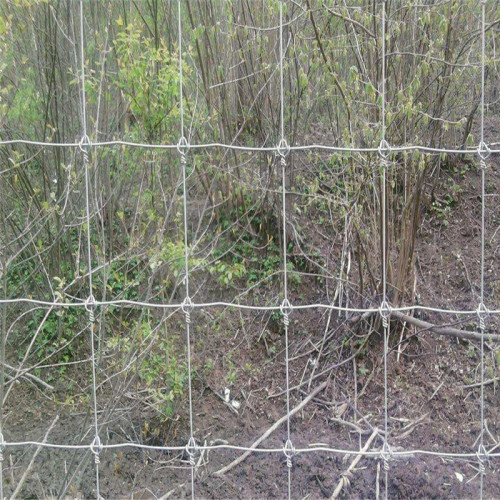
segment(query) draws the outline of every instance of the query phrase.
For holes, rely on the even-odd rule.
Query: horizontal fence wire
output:
[[[464,149],[450,148],[438,148],[421,145],[397,145],[395,146],[390,146],[390,152],[396,153],[407,152],[418,152],[434,154],[452,154],[475,155],[479,154],[479,146],[475,148],[472,147]],[[353,153],[379,153],[379,147],[367,147],[335,146],[315,143],[311,144],[289,146],[289,151],[309,151],[313,150],[334,152]],[[277,146],[253,146],[214,142],[212,143],[189,144],[187,147],[194,150],[200,150],[216,148],[248,152],[278,152]],[[111,140],[107,141],[101,141],[91,142],[87,145],[92,148],[104,147],[123,146],[135,148],[174,150],[179,148],[179,144],[157,144],[145,143],[122,140]],[[30,145],[43,147],[74,148],[81,146],[81,142],[73,142],[59,143],[20,139],[14,139],[10,140],[0,140],[0,146],[15,145]],[[500,153],[500,149],[492,148],[488,150],[489,154],[496,154]]]
[[[177,309],[182,310],[184,303],[161,303],[124,299],[100,301],[96,299],[92,304],[96,307],[140,307],[154,309]],[[315,309],[323,309],[348,313],[367,314],[380,313],[380,307],[353,307],[322,303],[311,303],[307,304],[290,304],[290,309],[297,311]],[[197,303],[192,300],[190,307],[197,309],[216,307],[265,312],[270,311],[278,311],[282,309],[282,304],[265,306],[222,301]],[[452,309],[413,304],[411,305],[390,307],[391,312],[403,312],[421,311],[457,315],[476,315],[484,312],[477,309]],[[87,307],[87,301],[71,302],[51,301],[39,299],[25,298],[12,298],[10,299],[0,299],[0,304],[19,304],[23,303],[55,308],[72,308]],[[492,315],[500,315],[500,309],[486,309],[484,313]]]
[[[321,452],[351,456],[358,455],[369,458],[380,458],[380,451],[366,451],[350,449],[331,447],[325,444],[320,444],[312,446],[295,448],[295,454],[303,454]],[[473,452],[465,453],[456,452],[436,451],[421,449],[412,449],[402,450],[398,448],[391,451],[391,455],[402,458],[416,456],[431,456],[444,458],[467,459],[477,459],[477,453]],[[203,451],[229,450],[266,454],[283,454],[283,447],[268,448],[250,447],[238,445],[226,444],[202,445],[196,445],[196,450]],[[86,451],[92,448],[93,444],[79,444],[73,445],[34,441],[17,441],[9,442],[7,441],[3,443],[7,447],[20,447],[33,446],[50,449],[82,451]],[[186,450],[186,446],[159,446],[142,444],[137,442],[122,442],[124,443],[106,444],[101,444],[101,449],[106,450],[125,449],[129,448],[163,452],[181,452]],[[487,457],[496,458],[500,457],[500,452],[489,452]]]

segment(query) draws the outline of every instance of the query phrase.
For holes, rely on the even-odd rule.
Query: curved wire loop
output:
[[[477,149],[477,153],[481,159],[482,160],[486,160],[490,157],[491,153],[491,150],[487,144],[483,141],[482,140],[479,144]]]
[[[193,311],[194,307],[190,297],[188,296],[187,295],[181,305],[181,309],[185,316],[186,323],[189,324],[191,323],[191,312]]]
[[[280,311],[283,316],[287,316],[292,313],[293,309],[293,307],[287,298],[285,298],[280,305]]]
[[[198,449],[196,442],[193,436],[191,436],[188,442],[185,447],[185,451],[188,457],[189,462],[192,467],[196,467],[196,460],[195,460]]]
[[[480,444],[478,448],[478,450],[476,454],[478,461],[479,468],[479,472],[483,475],[485,474],[486,470],[486,466],[489,461],[489,456],[484,446],[485,445]]]
[[[389,143],[384,139],[382,139],[377,149],[379,155],[385,160],[390,156],[391,150]]]
[[[94,456],[94,460],[96,464],[100,464],[100,454],[103,449],[103,447],[100,439],[98,435],[96,435],[93,441],[90,446],[90,450]]]
[[[81,138],[78,144],[80,151],[84,153],[88,153],[88,149],[92,146],[89,136],[85,133]]]
[[[389,304],[385,299],[381,304],[379,309],[379,313],[382,319],[383,325],[386,329],[388,325],[390,317],[392,313],[392,310]]]
[[[283,452],[286,458],[286,463],[288,468],[292,468],[292,461],[295,454],[296,453],[295,448],[291,440],[289,439],[288,438],[283,447]]]
[[[384,439],[384,443],[382,448],[380,452],[380,456],[383,461],[384,471],[388,471],[390,466],[390,462],[393,458],[392,450],[389,445],[386,439]]]
[[[177,150],[181,155],[185,155],[189,152],[190,146],[189,142],[187,141],[186,137],[182,136],[179,140],[176,146]]]
[[[96,307],[97,303],[95,298],[91,293],[85,301],[85,308],[87,312],[90,312]]]
[[[285,138],[281,138],[276,148],[277,154],[283,158],[285,158],[290,152],[290,146],[286,140]]]
[[[489,315],[489,311],[488,310],[483,302],[480,302],[480,303],[477,309],[476,313],[479,319],[480,329],[483,330],[485,329],[485,321],[488,315]]]
[[[184,314],[189,314],[193,311],[194,307],[193,303],[190,297],[188,296],[186,296],[181,305],[181,309]]]

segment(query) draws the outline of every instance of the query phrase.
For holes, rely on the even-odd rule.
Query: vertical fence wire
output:
[[[96,496],[98,500],[101,498],[100,493],[100,479],[99,474],[100,454],[102,447],[99,435],[97,405],[96,374],[96,365],[94,339],[95,333],[95,307],[96,303],[93,293],[93,277],[91,247],[91,226],[90,203],[90,186],[89,171],[91,142],[87,134],[86,103],[85,76],[84,33],[84,13],[83,0],[80,0],[80,48],[81,78],[82,136],[79,147],[83,155],[85,182],[85,212],[87,247],[87,255],[89,294],[85,302],[85,307],[88,313],[91,353],[92,383],[93,422],[94,428],[94,439],[90,447],[90,449],[94,457],[96,480]]]
[[[383,328],[383,335],[384,393],[384,441],[381,453],[381,457],[383,461],[385,480],[385,498],[388,499],[389,463],[391,456],[391,451],[388,440],[389,436],[388,420],[388,340],[390,333],[390,309],[387,299],[387,268],[386,193],[386,176],[389,164],[390,147],[386,140],[386,25],[387,5],[386,0],[383,0],[382,5],[381,27],[382,37],[382,46],[381,97],[382,101],[381,106],[381,140],[379,148],[379,154],[381,157],[381,227],[382,236],[381,242],[382,278],[382,302],[380,308],[380,312]]]
[[[3,414],[4,410],[3,406],[5,381],[5,353],[6,331],[7,326],[6,321],[7,304],[4,302],[2,305],[1,335],[0,342],[0,364],[1,362],[0,371],[0,500],[4,499],[3,471],[4,453],[6,448],[3,433]],[[3,273],[3,295],[5,299],[7,295],[6,284],[6,275],[7,271],[6,266],[6,259],[0,264],[4,267],[0,268]]]
[[[179,82],[180,137],[177,149],[180,155],[180,159],[182,170],[183,204],[184,258],[185,276],[184,274],[185,297],[182,307],[185,317],[185,322],[188,374],[189,423],[190,436],[186,448],[186,453],[190,464],[191,482],[191,497],[194,500],[195,496],[195,474],[197,446],[194,437],[192,392],[191,348],[190,332],[191,314],[193,308],[189,290],[189,258],[188,235],[187,183],[187,177],[186,173],[187,161],[186,155],[189,149],[189,145],[184,133],[183,79],[182,27],[181,8],[181,0],[178,0],[178,20]]]
[[[286,205],[286,180],[287,158],[289,151],[289,146],[285,138],[284,117],[284,84],[283,67],[284,59],[283,36],[283,0],[280,0],[279,7],[279,66],[280,88],[280,140],[277,149],[277,153],[280,159],[282,182],[281,188],[282,202],[282,229],[283,285],[283,300],[280,308],[284,325],[285,341],[286,398],[286,410],[287,438],[283,450],[285,456],[287,468],[287,495],[289,500],[292,496],[291,491],[293,458],[295,453],[294,447],[291,439],[290,420],[290,394],[289,371],[289,330],[291,307],[288,297],[287,254]]]
[[[489,150],[484,141],[485,103],[485,46],[486,42],[485,23],[485,18],[486,0],[481,0],[481,91],[480,114],[480,143],[478,149],[478,154],[480,158],[481,180],[481,236],[480,279],[480,302],[478,308],[478,315],[481,337],[480,348],[481,352],[480,367],[480,425],[479,446],[477,455],[480,480],[480,499],[483,500],[484,490],[484,478],[486,470],[486,464],[488,457],[484,445],[485,417],[485,404],[484,383],[485,361],[484,349],[486,329],[485,321],[487,312],[484,302],[485,249],[485,188],[486,160],[489,156]]]

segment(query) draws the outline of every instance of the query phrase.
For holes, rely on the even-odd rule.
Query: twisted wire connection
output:
[[[384,300],[381,305],[379,309],[379,313],[381,317],[382,321],[383,328],[386,329],[389,327],[389,322],[392,310],[390,306],[386,300]]]
[[[487,317],[490,313],[484,304],[484,303],[481,302],[478,307],[477,311],[477,315],[479,320],[479,325],[482,335],[483,335],[486,328],[486,324],[485,321]]]
[[[382,167],[385,172],[387,171],[390,165],[390,163],[388,159],[388,157],[382,157],[381,163]]]
[[[190,324],[191,322],[191,313],[193,310],[193,304],[190,297],[186,296],[181,306],[181,311],[185,314],[185,318],[186,324]]]
[[[85,301],[85,308],[88,313],[89,321],[89,326],[92,327],[95,322],[96,318],[95,317],[95,309],[97,305],[96,301],[93,295],[91,294]]]
[[[478,460],[478,466],[481,476],[484,476],[486,472],[486,466],[489,460],[489,455],[484,446],[484,445],[480,444],[476,455]]]
[[[286,464],[289,469],[291,469],[293,465],[292,461],[294,456],[296,452],[293,444],[291,440],[289,439],[288,438],[283,448],[283,453],[286,458]]]
[[[288,327],[290,323],[289,316],[289,314],[287,313],[283,313],[283,322],[286,327]]]
[[[103,446],[100,439],[98,435],[96,435],[94,439],[94,440],[90,446],[90,449],[94,457],[94,461],[96,465],[100,465],[100,454],[103,449]]]
[[[190,466],[194,468],[196,465],[196,456],[199,450],[199,448],[196,443],[195,439],[191,436],[188,442],[185,447],[185,451],[187,455]]]
[[[282,302],[280,306],[280,311],[283,317],[284,325],[288,326],[290,322],[289,320],[289,316],[292,312],[292,306],[288,299],[286,297]]]
[[[285,157],[280,155],[280,163],[283,168],[286,168],[286,159]]]
[[[83,155],[83,158],[84,164],[88,164],[90,161],[90,150],[92,146],[90,139],[86,133],[85,133],[79,143],[78,146]]]
[[[387,440],[384,439],[384,443],[382,448],[380,452],[380,457],[383,461],[383,467],[385,472],[388,472],[390,468],[390,462],[393,458],[393,453],[387,441]]]

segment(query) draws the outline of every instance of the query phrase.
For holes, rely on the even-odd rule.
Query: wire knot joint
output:
[[[186,445],[185,450],[188,457],[189,463],[191,467],[195,467],[196,465],[196,456],[198,449],[198,448],[193,436],[191,436],[187,444]]]
[[[283,450],[284,455],[285,455],[287,467],[292,469],[292,462],[293,458],[295,455],[295,449],[290,439],[287,439],[287,440],[284,445]]]
[[[383,466],[385,471],[388,471],[390,466],[390,461],[392,460],[393,456],[392,451],[387,441],[388,440],[385,440],[382,448],[380,454],[381,458],[383,461]]]
[[[100,462],[100,456],[99,456],[102,450],[103,449],[102,444],[98,435],[96,435],[93,441],[90,446],[90,450],[94,456],[94,461],[97,466]]]
[[[391,315],[391,308],[387,301],[385,300],[384,300],[381,305],[379,309],[379,313],[382,319],[383,326],[384,328],[388,328],[389,324],[389,320]]]
[[[482,302],[481,302],[478,307],[476,312],[479,319],[479,325],[481,330],[484,331],[486,327],[485,322],[487,316],[488,316],[489,312],[484,303]]]
[[[391,150],[390,146],[387,141],[384,138],[380,143],[378,147],[378,152],[380,156],[381,156],[383,160],[387,160],[391,152]]]
[[[484,445],[480,444],[477,452],[476,455],[478,459],[478,465],[480,474],[484,475],[486,471],[486,464],[488,463],[489,457]]]
[[[491,151],[488,145],[483,141],[481,141],[478,146],[477,152],[481,160],[484,161],[488,159],[491,154]],[[484,167],[482,162],[480,166],[485,169],[486,165],[484,163]]]
[[[95,321],[95,315],[96,301],[93,295],[91,293],[88,298],[85,301],[85,308],[86,310],[89,314],[89,321],[92,325]]]
[[[291,304],[287,298],[285,298],[281,304],[280,307],[280,311],[283,317],[283,321],[286,326],[288,326],[290,322],[289,317],[293,309]]]
[[[90,153],[89,152],[91,148],[92,144],[88,135],[84,134],[80,140],[78,144],[79,150],[83,153],[85,162],[88,162],[89,160]]]
[[[193,311],[194,307],[190,297],[188,296],[187,295],[181,305],[182,312],[185,314],[186,323],[189,324],[191,323],[191,312]]]
[[[281,139],[276,147],[277,153],[281,158],[282,163],[286,157],[290,152],[290,146],[288,143],[285,138],[281,138]]]
[[[187,140],[186,137],[182,136],[179,140],[176,147],[177,147],[177,151],[181,154],[181,159],[184,163],[185,161],[185,157],[188,152],[190,148],[190,145]]]

